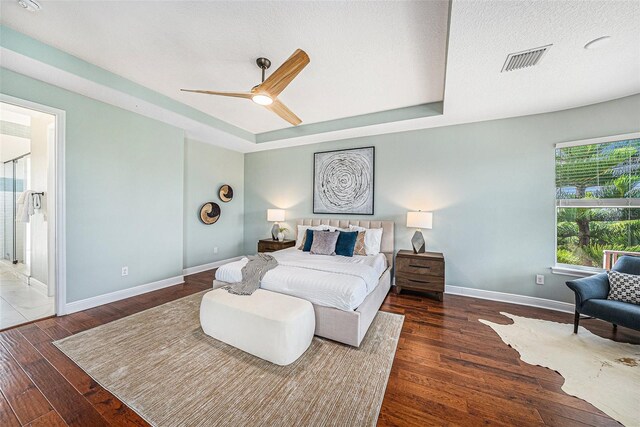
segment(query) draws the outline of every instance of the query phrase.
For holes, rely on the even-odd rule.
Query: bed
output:
[[[314,219],[299,219],[296,224],[311,226],[326,225],[331,227],[344,228],[353,225],[369,228],[382,228],[381,253],[376,256],[332,257],[320,255],[313,255],[291,248],[271,253],[279,262],[278,268],[267,273],[261,283],[261,288],[294,296],[308,300],[313,304],[316,320],[315,334],[319,336],[354,346],[359,346],[388,292],[391,284],[391,270],[394,248],[394,222],[388,221]],[[215,289],[238,279],[238,275],[247,259],[228,264],[218,269],[213,285]],[[346,268],[342,264],[350,264]]]

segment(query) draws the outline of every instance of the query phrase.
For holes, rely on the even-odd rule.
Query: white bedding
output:
[[[268,290],[302,298],[316,304],[348,311],[356,309],[375,288],[380,277],[387,267],[387,261],[385,255],[381,253],[375,256],[355,256],[351,257],[315,255],[293,248],[270,253],[275,257],[279,265],[274,269],[266,273],[261,282],[261,288]],[[247,257],[225,265],[216,270],[216,280],[233,283],[242,280],[241,270],[248,261]]]

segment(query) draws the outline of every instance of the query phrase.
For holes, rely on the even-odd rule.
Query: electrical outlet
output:
[[[539,274],[537,275],[536,276],[536,284],[541,285],[545,284],[544,283],[544,275]]]
[[[122,272],[121,274],[124,278],[124,276],[128,276],[128,266],[123,266],[122,268]]]
[[[213,249],[213,253],[216,254],[218,253],[218,247],[214,247]]]

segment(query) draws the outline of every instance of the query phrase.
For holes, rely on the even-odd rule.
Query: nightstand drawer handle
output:
[[[428,266],[425,266],[409,264],[409,267],[420,268],[429,269],[432,267]]]
[[[428,284],[432,282],[428,281],[424,281],[420,280],[408,279],[409,281],[417,283],[421,283]]]

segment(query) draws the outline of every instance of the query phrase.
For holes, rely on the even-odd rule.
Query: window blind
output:
[[[586,208],[613,207],[619,208],[640,206],[640,138],[636,138],[578,145],[558,145],[555,152],[556,162],[556,206],[561,207],[582,207]]]

